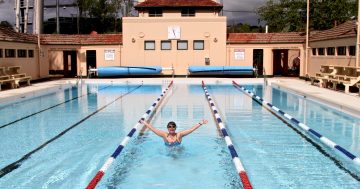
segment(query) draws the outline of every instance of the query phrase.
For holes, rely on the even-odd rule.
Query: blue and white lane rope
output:
[[[233,162],[239,175],[244,188],[247,189],[252,189],[252,186],[245,170],[235,149],[226,129],[222,120],[214,103],[209,93],[208,92],[206,87],[204,81],[202,81],[202,86],[205,92],[205,94],[210,105],[217,122],[219,127],[226,142],[228,148],[232,157]]]
[[[286,113],[280,109],[256,95],[242,86],[233,81],[233,85],[238,88],[242,90],[244,92],[248,94],[254,99],[258,101],[263,105],[268,107],[274,110],[296,125],[300,127],[303,130],[318,138],[321,142],[330,147],[337,150],[344,155],[353,161],[355,164],[360,165],[360,158],[356,156],[344,148],[327,138],[303,123],[302,123],[290,115]]]
[[[151,106],[141,118],[130,131],[126,137],[125,137],[117,148],[111,156],[107,160],[100,169],[90,182],[86,188],[87,189],[91,189],[95,188],[104,175],[106,171],[110,166],[116,158],[118,156],[129,141],[136,131],[138,126],[142,125],[140,120],[145,120],[149,117],[151,113],[156,107],[169,89],[172,85],[174,81],[171,81],[167,88],[163,91],[161,95],[157,98]]]

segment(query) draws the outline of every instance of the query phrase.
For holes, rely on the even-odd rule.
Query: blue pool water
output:
[[[73,88],[60,93],[56,93],[0,107],[0,168],[4,173],[0,180],[0,188],[84,188],[114,151],[122,140],[159,95],[165,85],[90,84],[81,88]],[[219,134],[201,85],[175,84],[173,88],[162,102],[151,120],[151,124],[165,131],[167,122],[176,121],[179,130],[187,129],[205,117],[210,122],[184,138],[181,146],[173,148],[166,147],[161,139],[148,130],[138,131],[107,171],[97,188],[241,188],[241,184],[225,142]],[[360,184],[359,180],[360,172],[357,167],[335,152],[322,145],[305,133],[299,132],[231,85],[208,85],[208,90],[213,98],[228,130],[230,136],[254,188],[359,188]],[[336,142],[356,155],[360,157],[360,119],[284,91],[259,85],[244,86],[304,123]],[[40,113],[36,113],[49,107],[54,107]]]

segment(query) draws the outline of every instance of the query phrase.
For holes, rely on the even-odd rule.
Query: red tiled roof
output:
[[[135,6],[135,9],[145,8],[156,7],[214,7],[222,9],[220,8],[224,7],[220,4],[212,0],[145,0],[145,1],[140,3]]]
[[[309,41],[319,41],[324,40],[335,39],[351,37],[356,37],[357,31],[356,33],[357,27],[356,22],[355,20],[351,20],[339,25],[338,26],[328,30],[320,31],[316,33],[313,35],[311,35]]]
[[[101,34],[81,35],[76,35],[56,34],[41,34],[40,41],[41,39],[41,44],[45,44],[64,45],[115,45],[122,44],[122,34]]]
[[[227,36],[227,42],[230,43],[251,44],[282,43],[304,43],[305,41],[305,34],[300,32],[290,32],[288,33],[229,33]]]
[[[0,41],[5,41],[18,42],[33,43],[37,43],[37,36],[32,34],[20,33],[16,32],[10,28],[2,26],[0,26]]]

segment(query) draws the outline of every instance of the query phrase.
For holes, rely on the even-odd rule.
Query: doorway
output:
[[[255,76],[261,76],[265,74],[266,75],[265,71],[264,73],[263,62],[263,49],[254,49],[253,52],[253,69],[254,67],[256,71]]]
[[[73,77],[77,76],[77,51],[63,51],[63,73],[64,77]]]
[[[86,58],[87,68],[87,72],[89,72],[89,69],[92,68],[96,68],[96,50],[87,50],[86,53]],[[89,75],[89,73],[86,74]]]
[[[273,50],[273,75],[276,76],[287,76],[288,74],[288,49],[280,49],[278,50]]]

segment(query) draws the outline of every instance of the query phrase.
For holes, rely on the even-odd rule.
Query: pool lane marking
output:
[[[104,109],[108,106],[125,96],[131,93],[139,88],[143,86],[143,83],[132,90],[118,97],[114,100],[100,108],[79,121],[63,131],[54,137],[44,143],[35,149],[28,153],[18,160],[4,167],[0,170],[0,178],[11,172],[21,166],[23,161],[24,161],[30,157],[33,154],[46,146],[52,142],[59,138],[66,133],[80,124],[94,115]]]
[[[15,123],[23,120],[38,114],[51,109],[61,105],[77,99],[88,95],[92,93],[90,92],[87,93],[80,96],[75,97],[71,99],[65,101],[49,107],[39,111],[28,115],[13,121],[0,126],[0,129],[6,127]],[[107,88],[111,86],[111,85],[104,87],[98,90],[99,91]]]
[[[219,127],[225,140],[230,153],[233,159],[233,162],[236,168],[243,186],[246,189],[252,189],[252,186],[246,172],[236,151],[231,140],[230,136],[229,136],[224,124],[214,103],[209,93],[208,92],[206,87],[204,81],[202,81],[202,86],[204,90],[207,99],[210,105]]]
[[[269,107],[269,108],[274,110],[278,113],[283,116],[289,121],[293,123],[297,126],[301,128],[303,130],[318,138],[322,143],[333,149],[335,149],[339,152],[344,155],[357,165],[360,165],[360,158],[355,156],[355,155],[326,137],[322,135],[318,132],[310,128],[310,127],[299,121],[295,118],[288,114],[283,111],[270,103],[266,101],[262,98],[256,95],[242,86],[233,81],[233,85],[237,88],[241,89],[243,92],[249,95],[254,99],[258,101],[263,105]]]
[[[130,131],[126,137],[122,140],[120,144],[113,153],[106,161],[89,183],[86,189],[92,189],[96,187],[96,186],[102,178],[107,170],[116,158],[122,151],[129,141],[136,131],[138,127],[138,126],[142,125],[140,120],[146,120],[152,112],[156,107],[156,106],[160,104],[161,99],[167,94],[167,92],[174,82],[172,80],[169,85],[167,87],[161,94],[154,102],[146,112],[135,125]]]

